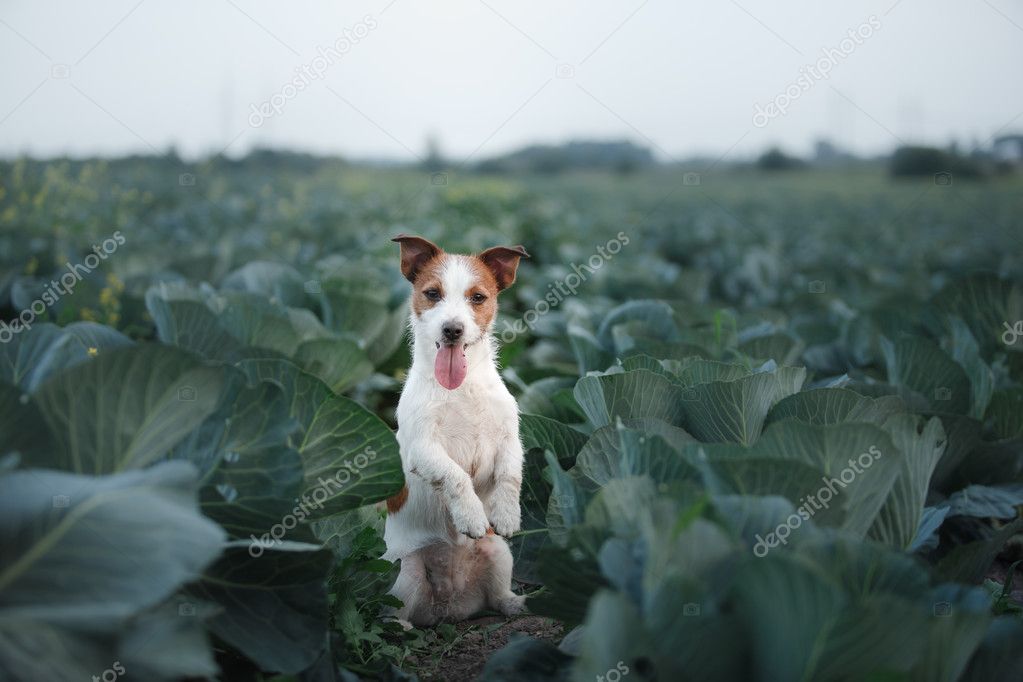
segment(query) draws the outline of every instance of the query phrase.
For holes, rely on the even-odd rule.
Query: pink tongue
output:
[[[442,345],[438,351],[435,363],[435,377],[440,384],[450,390],[456,389],[464,380],[467,369],[467,362],[463,346],[459,344],[455,346]]]

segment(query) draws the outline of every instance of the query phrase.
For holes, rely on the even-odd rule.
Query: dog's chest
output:
[[[431,406],[436,437],[449,456],[455,461],[479,484],[489,481],[492,475],[501,431],[503,427],[499,406],[486,390],[469,390],[452,395],[442,402]]]

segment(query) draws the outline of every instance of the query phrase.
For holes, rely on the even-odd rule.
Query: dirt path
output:
[[[506,645],[516,632],[533,638],[546,640],[556,644],[564,634],[562,625],[551,619],[532,615],[525,615],[510,620],[497,616],[488,616],[465,621],[456,625],[457,637],[442,649],[427,655],[408,659],[405,668],[416,672],[423,682],[443,681],[448,682],[468,682],[475,680],[492,654]]]

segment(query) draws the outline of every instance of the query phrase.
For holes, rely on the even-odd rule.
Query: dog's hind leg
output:
[[[507,616],[516,615],[525,611],[525,597],[514,593],[511,589],[513,564],[513,558],[509,547],[504,538],[492,535],[478,541],[478,550],[487,564],[483,577],[486,600],[489,607]]]
[[[390,593],[403,602],[403,606],[397,609],[390,615],[399,621],[407,630],[412,624],[419,625],[429,625],[433,623],[423,621],[423,615],[429,613],[432,600],[432,588],[426,574],[426,570],[421,553],[417,551],[408,555],[401,560],[400,572]]]

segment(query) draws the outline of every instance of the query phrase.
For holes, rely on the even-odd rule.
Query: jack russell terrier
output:
[[[405,604],[393,614],[406,627],[461,620],[486,607],[510,616],[524,611],[524,597],[511,592],[513,559],[505,538],[520,529],[520,493],[523,463],[517,404],[498,374],[492,328],[497,310],[497,295],[513,283],[520,258],[529,256],[522,246],[491,248],[477,255],[450,255],[424,238],[399,235],[401,272],[412,284],[411,310],[412,364],[397,407],[397,437],[406,484],[400,493],[389,499],[385,532],[386,560],[401,560],[401,570],[391,593]]]

